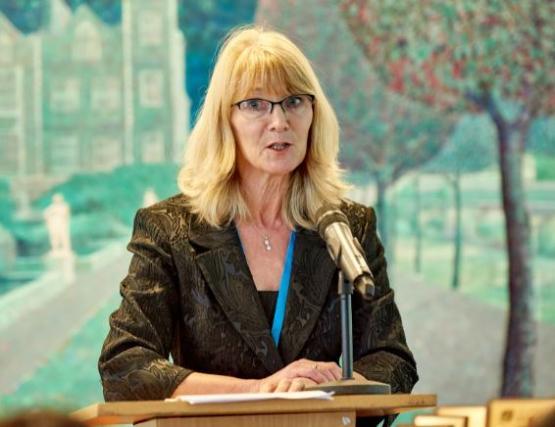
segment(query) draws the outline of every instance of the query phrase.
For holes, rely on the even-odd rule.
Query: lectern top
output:
[[[299,413],[333,412],[347,410],[356,412],[356,416],[381,416],[395,414],[421,408],[432,407],[436,405],[436,395],[398,394],[387,395],[334,396],[333,400],[272,400],[252,402],[210,404],[194,405],[184,402],[146,401],[122,402],[111,402],[94,404],[74,412],[71,416],[90,425],[102,425],[135,423],[151,419],[165,417],[188,417],[234,415],[247,415]]]

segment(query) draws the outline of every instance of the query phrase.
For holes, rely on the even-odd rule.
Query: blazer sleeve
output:
[[[400,315],[394,300],[394,291],[390,288],[384,251],[376,231],[376,217],[373,208],[365,208],[364,228],[361,243],[374,276],[376,288],[374,297],[369,301],[364,301],[355,292],[353,296],[354,370],[368,379],[374,380],[390,384],[392,393],[409,393],[418,379],[415,360],[407,345]]]
[[[102,349],[98,365],[106,401],[129,400],[157,400],[169,397],[191,371],[173,364],[168,359],[175,334],[176,320],[179,315],[179,298],[176,274],[168,238],[162,229],[162,225],[157,219],[157,215],[146,209],[140,209],[135,217],[133,235],[127,249],[133,254],[128,274],[121,283],[120,292],[122,299],[120,307],[109,317],[110,329]]]

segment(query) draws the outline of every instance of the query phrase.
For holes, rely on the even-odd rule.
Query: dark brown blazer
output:
[[[128,246],[133,255],[128,274],[121,284],[122,305],[110,316],[110,331],[105,341],[99,361],[99,369],[106,401],[160,399],[170,396],[181,381],[194,371],[246,378],[264,378],[299,358],[337,362],[341,352],[339,299],[337,293],[337,271],[324,242],[315,231],[301,229],[297,231],[291,280],[283,328],[278,349],[275,345],[234,225],[218,229],[201,222],[187,209],[184,196],[179,195],[137,212],[132,239]],[[367,378],[389,383],[393,392],[409,392],[417,380],[416,364],[406,342],[401,321],[388,280],[383,248],[377,236],[374,210],[347,201],[342,207],[349,220],[352,232],[361,242],[376,280],[376,295],[371,301],[364,301],[355,293],[353,298],[354,369]]]

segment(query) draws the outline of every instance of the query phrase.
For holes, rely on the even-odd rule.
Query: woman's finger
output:
[[[307,361],[304,366],[308,366],[308,369],[303,370],[303,376],[311,379],[319,384],[340,379],[341,377],[341,370],[338,365],[333,362],[327,362]]]
[[[325,378],[325,381],[323,382],[330,382],[335,380],[335,377],[332,371],[330,370],[321,370],[322,373]]]
[[[301,391],[305,389],[305,383],[302,378],[296,378],[291,381],[290,386],[288,391],[292,392]]]
[[[333,370],[333,362],[332,364],[324,362],[316,362],[314,365],[314,369],[321,374],[323,380],[318,382],[319,383],[323,383],[336,380],[335,379],[335,377],[332,368]]]
[[[259,392],[263,392],[268,393],[273,392],[276,386],[276,382],[270,381],[265,381],[260,385]]]
[[[279,376],[291,379],[297,377],[302,377],[307,378],[313,381],[317,384],[320,384],[341,379],[342,373],[341,368],[334,362],[328,362],[316,361],[308,359],[300,359],[293,362],[281,371]]]
[[[300,369],[296,372],[297,376],[308,378],[317,383],[318,384],[323,383],[328,381],[327,377],[324,372],[321,371],[315,367],[309,367],[311,368],[306,368]]]
[[[334,362],[318,362],[318,367],[326,376],[329,382],[330,381],[335,381],[341,379],[342,375],[342,371],[340,367]]]
[[[292,380],[291,380],[287,378],[283,378],[278,382],[277,386],[274,391],[275,392],[286,392],[289,390]]]

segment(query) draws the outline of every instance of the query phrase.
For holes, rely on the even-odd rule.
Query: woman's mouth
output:
[[[276,151],[282,151],[289,147],[292,144],[285,142],[277,142],[269,145],[268,148],[273,150]]]

